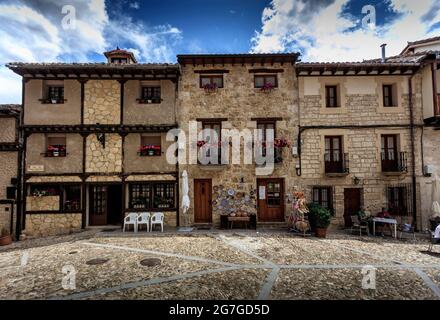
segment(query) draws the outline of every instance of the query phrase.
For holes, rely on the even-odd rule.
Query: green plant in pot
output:
[[[331,222],[332,215],[329,210],[319,205],[319,204],[314,203],[309,206],[310,213],[309,214],[310,223],[312,228],[318,238],[326,238],[328,228]]]
[[[10,233],[7,229],[3,228],[1,232],[0,241],[0,246],[4,246],[9,245],[12,243],[12,237]]]

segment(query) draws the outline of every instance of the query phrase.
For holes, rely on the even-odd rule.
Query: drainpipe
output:
[[[417,218],[417,180],[416,171],[415,148],[415,128],[414,117],[413,94],[413,88],[412,81],[415,75],[413,75],[408,79],[409,96],[409,100],[410,122],[410,134],[411,144],[412,178],[412,184],[413,186],[412,191],[413,213],[413,222],[415,230],[418,231]]]
[[[439,118],[440,116],[440,106],[438,102],[437,89],[437,78],[436,74],[437,70],[437,62],[435,61],[431,64],[432,78],[433,96],[434,116],[435,118]]]
[[[24,121],[25,92],[25,88],[26,82],[24,78],[22,80],[22,101],[21,112],[19,116],[19,124],[17,129],[18,131],[18,144],[19,142],[17,165],[18,169],[17,176],[17,206],[16,213],[17,217],[16,222],[16,231],[15,233],[16,241],[19,241],[22,229],[23,206],[23,187],[24,183],[23,178],[24,174],[23,163],[24,158],[23,153],[25,152],[24,134],[22,128]]]

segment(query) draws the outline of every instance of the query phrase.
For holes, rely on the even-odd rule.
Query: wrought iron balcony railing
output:
[[[403,173],[408,172],[407,157],[407,152],[401,152],[396,154],[392,153],[387,155],[385,152],[381,152],[382,166],[382,172],[387,173]]]
[[[325,162],[325,172],[327,175],[338,174],[348,174],[350,173],[349,164],[349,155],[348,153],[344,153],[339,156],[341,158],[336,161],[332,161],[330,156],[329,154],[325,154],[324,158]]]

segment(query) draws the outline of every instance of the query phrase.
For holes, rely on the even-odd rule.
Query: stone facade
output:
[[[257,128],[257,122],[251,120],[257,118],[278,118],[276,125],[276,137],[285,137],[292,141],[297,134],[297,118],[298,106],[297,83],[293,66],[289,65],[274,64],[271,68],[284,70],[278,74],[278,87],[269,93],[263,93],[261,89],[254,88],[254,74],[249,71],[256,68],[246,64],[244,65],[226,65],[221,67],[230,71],[224,75],[224,87],[213,94],[208,94],[199,87],[199,75],[204,71],[215,70],[217,66],[198,66],[187,65],[183,67],[179,86],[178,105],[178,119],[180,126],[188,136],[189,131],[188,126],[189,122],[199,119],[227,118],[228,120],[222,123],[222,128],[227,128],[240,130],[246,129],[253,130]],[[243,197],[250,196],[249,201],[243,205],[252,213],[256,211],[256,195],[257,184],[256,165],[231,165],[215,168],[194,164],[196,165],[179,165],[180,175],[186,169],[189,177],[189,193],[191,200],[191,206],[188,214],[192,223],[194,219],[194,179],[212,179],[213,187],[233,188],[236,192],[242,193]],[[279,178],[284,179],[286,194],[291,194],[295,186],[295,169],[296,161],[287,148],[283,155],[283,161],[281,165],[276,165],[272,174],[257,178]],[[220,216],[223,212],[220,207],[213,205],[213,223],[217,228],[220,223]],[[286,218],[290,213],[290,206],[286,195],[285,212]],[[185,222],[181,214],[181,225]],[[241,203],[234,208],[240,209]],[[199,73],[194,73],[196,69]]]
[[[91,80],[86,83],[85,88],[84,115],[84,124],[96,124],[98,123],[103,125],[108,124],[116,124],[120,123],[120,119],[121,110],[120,106],[121,86],[119,82],[114,80]]]
[[[87,137],[86,151],[86,172],[99,173],[111,173],[122,172],[122,137],[117,134],[106,134],[105,141],[105,149],[94,134]]]
[[[0,128],[3,128],[0,132],[0,142],[5,143],[10,143],[15,142],[17,137],[16,126],[16,119],[12,117],[10,118],[0,118]]]
[[[336,217],[333,223],[344,226],[344,189],[358,188],[362,190],[364,210],[374,214],[388,207],[386,196],[386,186],[401,185],[411,185],[412,162],[411,155],[411,141],[409,125],[410,121],[408,80],[408,76],[386,78],[397,85],[399,95],[398,100],[400,104],[394,108],[385,108],[381,107],[382,98],[378,88],[382,86],[383,80],[378,77],[363,77],[359,79],[355,77],[320,77],[300,78],[300,121],[302,128],[310,126],[302,131],[301,177],[300,182],[302,190],[306,190],[307,198],[311,200],[313,187],[324,186],[334,188],[333,200]],[[397,135],[398,152],[406,152],[408,169],[407,173],[391,176],[383,175],[381,165],[381,135]],[[349,156],[349,174],[338,177],[326,177],[324,164],[325,144],[324,140],[326,136],[342,136],[342,151]],[[322,95],[322,87],[336,82],[340,84],[339,94],[346,94],[343,98],[344,108],[326,108]],[[416,125],[422,125],[421,77],[416,75],[413,80],[414,105]],[[421,176],[420,146],[416,144],[416,175]],[[418,225],[421,225],[420,197],[418,195]],[[421,140],[421,129],[415,129],[415,141]],[[401,217],[402,222],[411,222],[412,217]],[[355,177],[361,180],[359,184],[354,183]],[[326,127],[326,129],[316,128],[316,126]],[[376,126],[371,129],[367,126]],[[346,127],[339,129],[342,125]]]
[[[82,221],[82,213],[74,214],[47,214],[30,214],[26,215],[26,228],[23,232],[26,236],[31,237],[41,237],[52,236],[75,233],[81,231]]]
[[[29,196],[26,199],[26,207],[27,211],[41,212],[46,211],[59,211],[60,209],[60,197],[58,196],[45,196],[41,197]]]

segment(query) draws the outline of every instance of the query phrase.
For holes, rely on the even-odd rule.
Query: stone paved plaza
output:
[[[301,300],[330,299],[440,299],[440,255],[423,253],[428,249],[428,242],[423,240],[411,241],[333,234],[327,239],[301,238],[280,232],[241,232],[237,231],[187,234],[133,234],[89,232],[67,237],[24,242],[0,252],[0,299],[225,299],[240,300],[263,299],[297,299]],[[366,290],[362,288],[363,268],[368,265],[376,268],[376,290]],[[66,270],[74,270],[76,289],[63,289],[66,284]],[[103,264],[89,265],[96,259],[102,259]],[[141,264],[145,259],[154,263]]]

